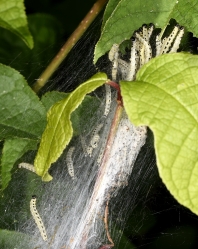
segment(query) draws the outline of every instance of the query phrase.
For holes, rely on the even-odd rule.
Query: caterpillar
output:
[[[154,25],[152,23],[148,25],[150,26],[149,27],[147,32],[148,34],[147,33],[148,37],[148,43],[149,41],[154,29]]]
[[[85,143],[85,138],[82,136],[80,136],[81,143],[83,150],[83,151],[85,154],[85,156],[89,155],[91,157],[93,151],[93,147],[91,146],[87,146],[86,141]]]
[[[94,129],[92,137],[90,141],[90,145],[88,146],[86,150],[87,154],[91,157],[93,150],[93,149],[97,148],[100,138],[100,135],[99,137],[98,133],[102,127],[103,125],[102,123],[99,125]]]
[[[97,133],[92,139],[90,142],[91,147],[93,148],[97,148],[99,140],[100,140],[100,137]]]
[[[30,211],[34,219],[37,226],[44,241],[47,241],[47,236],[45,228],[42,220],[36,208],[36,197],[37,196],[33,195],[30,202]]]
[[[98,166],[100,164],[103,157],[104,151],[105,146],[102,146],[99,152],[99,154],[97,160],[97,161]]]
[[[102,127],[103,127],[103,123],[99,124],[93,131],[92,136],[90,143],[91,147],[93,148],[97,148],[100,137],[98,134]]]
[[[115,81],[116,81],[117,72],[118,64],[118,60],[119,52],[118,54],[119,49],[119,45],[117,44],[113,44],[113,45],[109,53],[109,60],[113,63],[112,66],[112,80]]]
[[[104,115],[106,118],[110,110],[111,100],[111,89],[109,85],[105,84],[106,96],[106,101],[105,106]]]
[[[127,74],[126,79],[126,80],[131,81],[134,79],[136,71],[137,63],[137,47],[136,40],[137,39],[133,38],[132,43],[131,54],[130,58],[130,62],[131,68],[130,66]]]
[[[23,162],[19,164],[18,167],[19,168],[24,168],[35,173],[36,173],[34,166],[34,165],[27,163]]]
[[[80,140],[84,154],[86,155],[87,153],[87,144],[86,144],[84,136],[80,135]]]
[[[68,169],[68,172],[72,179],[74,180],[75,178],[74,173],[74,169],[72,157],[73,152],[75,148],[76,147],[70,147],[67,153],[66,157],[66,161]]]
[[[130,68],[129,69],[130,65],[128,62],[127,62],[121,59],[118,59],[119,70],[121,73],[121,77],[122,75],[121,79],[126,79],[128,72]]]
[[[160,55],[160,53],[162,45],[160,37],[160,35],[157,35],[156,38],[156,57]]]
[[[169,36],[164,38],[162,43],[162,47],[160,53],[161,54],[167,53],[169,50],[171,46],[173,41],[177,35],[177,34],[179,30],[179,26],[177,25],[176,25],[173,30]]]
[[[141,34],[145,41],[148,41],[148,34],[147,25],[143,25],[142,28],[142,34]]]
[[[181,38],[183,37],[184,33],[184,29],[183,27],[179,27],[179,25],[176,25],[171,33],[168,37],[166,37],[161,41],[159,37],[161,36],[159,35],[157,35],[156,38],[156,56],[169,52],[170,53],[177,52],[178,49],[180,44]],[[172,45],[172,49],[171,47]]]
[[[177,52],[178,49],[180,44],[181,38],[183,37],[184,33],[184,27],[180,27],[180,29],[176,38],[170,51],[170,53]]]
[[[152,50],[150,44],[146,41],[136,32],[135,35],[137,38],[142,44],[141,43],[142,47],[142,51],[143,49],[142,56],[143,56],[141,64],[142,64],[142,65],[146,63],[151,59],[152,55]]]
[[[93,147],[92,146],[88,146],[87,149],[87,151],[86,151],[89,156],[91,157],[93,151]]]

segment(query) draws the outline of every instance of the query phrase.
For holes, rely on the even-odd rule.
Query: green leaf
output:
[[[34,39],[34,47],[31,51],[22,40],[14,34],[7,30],[0,27],[0,32],[1,36],[0,41],[0,63],[8,65],[14,68],[22,73],[24,77],[28,79],[29,86],[35,82],[35,81],[44,70],[52,59],[56,54],[60,46],[60,39],[62,39],[63,32],[61,31],[63,30],[62,26],[53,16],[45,14],[33,14],[28,16],[29,28]]]
[[[40,138],[46,124],[46,113],[45,109],[37,96],[29,86],[24,78],[20,73],[13,69],[7,66],[0,64],[0,139],[4,139],[13,136],[17,137],[30,138]]]
[[[163,28],[167,25],[177,4],[177,0],[165,0],[157,1],[149,0],[142,2],[142,0],[130,1],[132,0],[121,0],[117,6],[113,10],[112,8],[111,0],[108,5],[104,15],[109,17],[104,26],[102,32],[101,36],[95,48],[94,57],[94,63],[96,63],[98,59],[110,49],[114,43],[120,44],[124,40],[128,39],[132,36],[133,32],[139,28],[145,23],[147,24],[152,23],[158,28]]]
[[[29,242],[31,238],[29,235],[22,233],[14,231],[10,231],[5,229],[0,229],[0,247],[1,249],[5,249],[14,248],[13,245],[17,245],[18,244],[22,241],[23,241],[22,243],[24,244],[27,249],[29,248]]]
[[[85,95],[93,91],[100,86],[104,84],[107,80],[106,74],[102,73],[97,73],[91,78],[82,84],[76,89],[67,97],[61,101],[60,101],[50,108],[48,115],[48,121],[47,126],[42,136],[41,143],[36,157],[34,163],[35,168],[38,175],[42,177],[44,181],[48,181],[52,179],[52,178],[48,173],[51,164],[57,160],[62,153],[65,148],[71,140],[73,134],[73,130],[72,125],[70,119],[71,114],[81,103],[85,97]]]
[[[2,189],[5,189],[11,179],[11,171],[16,161],[24,155],[24,153],[30,150],[36,150],[38,142],[37,140],[26,139],[20,138],[13,138],[11,139],[7,139],[4,143],[3,152],[2,154],[1,165]]]
[[[24,1],[22,0],[17,0],[17,4],[15,0],[8,0],[10,1],[5,0],[1,0],[0,3],[0,26],[4,28],[9,30],[18,36],[26,43],[29,48],[33,48],[33,40],[28,28],[26,15],[25,12]]]
[[[66,96],[67,98],[69,94],[67,93],[55,91],[51,91],[53,92],[48,92],[42,96],[41,101],[45,107],[47,112],[51,107],[53,105],[57,102],[66,98]]]
[[[148,125],[154,133],[154,141],[159,172],[160,176],[167,187],[174,197],[182,204],[190,209],[198,215],[198,154],[197,150],[198,132],[198,56],[190,54],[178,53],[174,54],[167,54],[153,59],[141,68],[137,74],[135,82],[121,82],[121,91],[123,98],[124,106],[131,122],[137,125]]]
[[[87,126],[87,123],[89,119],[91,119],[92,116],[100,105],[100,101],[96,98],[91,96],[86,95],[81,104],[71,115],[72,126],[74,131],[74,134],[72,135],[79,135],[80,131],[81,131],[86,128],[84,126],[88,127]],[[44,95],[43,95],[41,100],[47,111],[49,110],[52,105],[61,100],[66,98],[70,94],[68,93],[54,91],[50,92],[48,92]],[[86,111],[86,110],[90,109],[90,105],[92,107],[88,114],[86,116],[86,122],[82,122],[82,120],[83,116]],[[79,128],[80,126],[80,130]]]
[[[90,96],[85,96],[81,104],[71,115],[71,119],[74,132],[74,134],[75,136],[81,134],[82,131],[87,129],[85,128],[91,123],[89,122],[93,116],[96,112],[100,104],[100,102],[98,98]],[[85,118],[85,114],[86,112],[86,116]],[[89,110],[89,112],[86,111]]]
[[[103,17],[102,30],[106,22],[109,18],[114,10],[114,8],[115,10],[117,6],[121,0],[109,0],[106,7]]]
[[[184,0],[179,0],[177,5],[175,7],[171,16],[171,18],[173,18],[181,25],[182,25],[189,30],[188,31],[193,33],[194,36],[198,36],[198,13],[198,1],[196,0],[192,0],[188,1]]]

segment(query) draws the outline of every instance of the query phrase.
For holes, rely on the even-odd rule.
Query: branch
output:
[[[48,66],[45,71],[41,74],[39,78],[34,84],[32,88],[36,93],[43,87],[65,58],[77,42],[85,32],[93,21],[104,7],[108,0],[97,0],[97,1],[90,10],[73,33],[71,35],[64,45]]]

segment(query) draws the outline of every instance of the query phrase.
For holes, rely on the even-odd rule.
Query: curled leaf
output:
[[[107,80],[106,74],[102,73],[98,73],[85,82],[72,92],[64,99],[52,106],[48,112],[48,121],[47,126],[42,136],[40,145],[34,164],[36,171],[38,175],[42,176],[44,181],[49,181],[53,178],[49,175],[48,171],[52,163],[56,161],[62,153],[63,151],[70,141],[73,135],[73,130],[71,120],[71,115],[82,102],[86,95],[87,94],[93,91],[98,87],[104,84]]]

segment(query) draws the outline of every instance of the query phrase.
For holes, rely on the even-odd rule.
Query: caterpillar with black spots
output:
[[[74,172],[74,168],[73,164],[72,155],[74,151],[75,147],[70,147],[67,153],[66,157],[66,161],[68,169],[68,172],[70,176],[71,176],[73,180],[75,179]]]
[[[87,154],[91,157],[92,155],[93,149],[97,148],[98,146],[98,142],[99,144],[100,137],[99,133],[102,127],[103,127],[103,123],[99,124],[96,128],[95,127],[92,133],[91,140],[90,139],[90,144],[86,149]]]
[[[107,117],[108,113],[109,114],[111,103],[111,89],[109,85],[105,84],[106,96],[106,101],[104,113],[104,117]]]
[[[184,27],[181,26],[177,36],[170,51],[170,53],[174,53],[177,52],[177,51],[179,48],[180,43],[182,38],[184,34]]]
[[[30,202],[30,211],[32,215],[39,230],[42,238],[43,238],[44,241],[47,241],[47,234],[45,228],[45,227],[41,218],[37,210],[36,205],[36,197],[37,196],[33,195]]]

